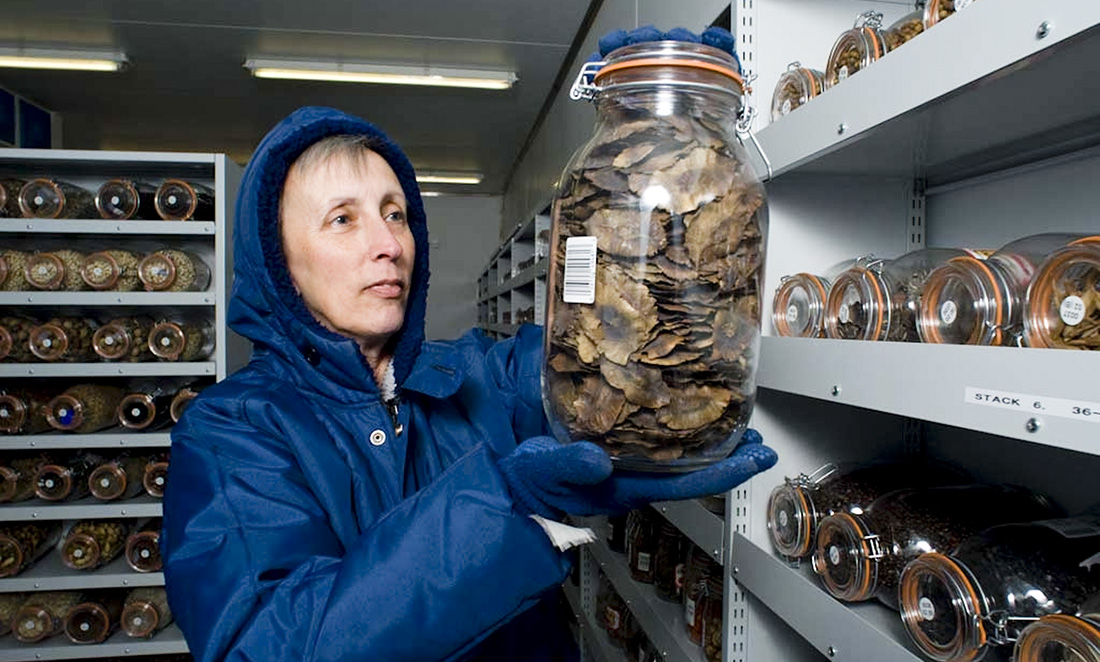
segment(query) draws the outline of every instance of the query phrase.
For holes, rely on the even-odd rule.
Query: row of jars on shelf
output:
[[[133,639],[150,639],[174,621],[163,587],[142,587],[127,590],[66,591],[50,591],[25,594],[19,593],[0,594],[0,633],[10,633],[19,643],[36,644],[63,633],[71,642],[78,644],[101,644],[119,629]]]
[[[798,273],[784,278],[773,300],[772,318],[776,332],[781,336],[904,341],[984,345],[1025,345],[1033,347],[1100,350],[1100,236],[1046,233],[1020,238],[992,252],[941,248],[921,249],[887,261],[864,256],[836,266],[824,273]]]
[[[916,10],[905,15],[886,28],[882,27],[883,15],[875,11],[867,11],[858,16],[852,29],[843,32],[833,45],[824,71],[802,66],[799,62],[792,62],[785,73],[781,75],[773,92],[771,118],[774,122],[868,66],[953,14],[971,4],[973,0],[928,0],[919,3]]]
[[[55,548],[62,563],[71,570],[94,571],[122,556],[133,571],[141,573],[157,572],[163,569],[159,546],[161,518],[153,518],[139,526],[137,520],[117,519],[97,519],[79,520],[66,524],[62,522],[13,522],[0,526],[0,578],[15,577],[44,559]]]
[[[0,249],[0,291],[83,291],[87,290],[110,291],[135,291],[139,290],[165,292],[204,291],[210,286],[211,271],[208,265],[194,253],[174,248],[161,248],[146,253],[120,249],[108,249],[85,253],[70,249],[32,252],[10,249]]]
[[[89,496],[104,502],[129,499],[145,493],[154,498],[162,498],[167,481],[169,454],[167,450],[151,452],[126,451],[109,457],[85,449],[76,451],[52,453],[42,452],[14,455],[0,460],[0,503],[18,503],[35,497],[52,502],[73,501]]]
[[[787,479],[773,490],[768,503],[768,528],[774,547],[794,565],[808,558],[826,590],[840,601],[855,602],[875,599],[898,611],[910,638],[929,659],[945,662],[1015,659],[1019,662],[1059,659],[1100,660],[1100,516],[1095,511],[1069,518],[1044,495],[1015,486],[960,482],[964,473],[950,466],[920,463],[826,466],[811,474]],[[1053,650],[1087,654],[1083,657],[1048,657]]]
[[[195,383],[177,388],[167,383],[130,391],[117,385],[94,383],[80,383],[68,387],[59,392],[43,387],[14,387],[0,390],[0,433],[30,435],[51,431],[82,434],[92,433],[119,425],[129,430],[150,432],[162,428],[178,421],[186,407],[203,388],[203,384]]]
[[[133,219],[181,221],[188,220],[215,220],[215,192],[205,185],[174,178],[164,180],[158,184],[131,178],[111,178],[93,190],[58,178],[40,177],[27,179],[18,177],[0,178],[0,218],[91,219],[127,220]]]
[[[642,662],[659,662],[664,658],[642,628],[625,601],[602,570],[599,574],[599,584],[596,595],[596,622],[607,635],[609,642],[625,652],[627,659]]]
[[[216,337],[213,321],[205,317],[173,314],[166,318],[138,314],[113,317],[102,323],[92,317],[82,316],[59,316],[44,320],[21,314],[0,316],[0,361],[15,362],[76,362],[99,361],[137,362],[162,360],[187,362],[203,360],[212,354]]]

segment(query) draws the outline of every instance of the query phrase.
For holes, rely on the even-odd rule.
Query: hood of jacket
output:
[[[373,372],[353,340],[326,329],[311,314],[291,282],[279,235],[279,204],[287,174],[294,161],[312,144],[325,137],[342,134],[369,135],[376,141],[375,151],[385,159],[396,175],[406,196],[408,221],[415,243],[416,253],[404,323],[393,342],[393,363],[397,385],[405,383],[424,341],[424,322],[429,274],[427,222],[413,167],[402,150],[374,125],[332,108],[307,107],[297,110],[271,129],[261,142],[244,171],[236,206],[234,234],[234,282],[227,316],[230,327],[254,343],[254,360],[271,352],[313,389],[342,398],[355,397],[345,389],[369,393],[377,392]]]

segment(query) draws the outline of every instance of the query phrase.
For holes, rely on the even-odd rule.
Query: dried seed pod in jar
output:
[[[971,4],[975,0],[927,0],[924,10],[923,19],[924,28],[927,29],[955,13],[964,9]]]
[[[45,178],[36,178],[26,182],[19,192],[19,206],[23,217],[28,218],[57,219],[86,219],[99,218],[95,206],[94,193],[77,185],[60,180]]]
[[[132,291],[142,288],[138,272],[139,258],[135,253],[124,250],[113,249],[91,253],[84,258],[80,271],[82,278],[88,286],[95,290]]]
[[[167,484],[170,454],[166,452],[155,454],[150,458],[144,470],[143,479],[143,483],[146,493],[155,498],[162,498]]]
[[[149,254],[143,258],[139,265],[139,276],[147,291],[203,291],[209,286],[211,278],[210,268],[195,254],[175,249],[161,249]]]
[[[924,31],[923,10],[916,10],[900,18],[883,31],[887,52],[892,51]]]
[[[65,617],[64,630],[69,639],[76,644],[95,644],[102,643],[120,626],[125,597],[125,592],[115,590],[113,591],[101,591],[88,595],[86,600],[70,608]]]
[[[96,330],[92,340],[93,349],[98,357],[108,361],[137,362],[155,360],[155,356],[150,350],[148,344],[149,334],[154,324],[154,319],[143,316],[113,318]]]
[[[835,43],[829,57],[824,78],[826,90],[833,87],[876,61],[888,52],[886,41],[881,29],[882,14],[872,11],[861,13],[851,30],[842,33]]]
[[[134,638],[149,638],[172,622],[173,616],[167,600],[165,589],[161,587],[141,587],[133,590],[127,595],[122,616],[122,626],[127,635]]]
[[[15,522],[0,527],[0,578],[16,576],[44,556],[57,542],[60,536],[61,528],[59,522]]]
[[[104,461],[103,457],[89,451],[80,451],[68,457],[42,467],[39,472],[36,481],[36,493],[39,498],[49,501],[71,501],[80,499],[88,494],[87,478],[93,469]]]
[[[152,184],[121,178],[107,180],[99,187],[95,199],[95,204],[100,218],[112,220],[145,219],[152,220],[158,217],[155,205],[156,188]]]
[[[162,568],[162,559],[159,546],[159,540],[162,523],[161,518],[154,518],[144,524],[127,538],[125,552],[125,557],[129,566],[137,572],[159,572]]]
[[[46,413],[46,406],[52,397],[50,392],[39,389],[2,389],[0,393],[0,433],[11,434],[34,434],[51,429]]]
[[[1100,235],[1081,239],[1051,254],[1040,266],[1027,291],[1026,311],[1024,318],[1024,334],[1027,345],[1031,347],[1090,350],[1100,350]]]
[[[13,503],[27,500],[35,496],[37,475],[42,466],[51,463],[51,458],[41,453],[37,453],[30,455],[25,455],[12,457],[5,460],[0,465],[0,503]]]
[[[76,317],[59,317],[50,320],[31,329],[28,342],[31,351],[39,360],[53,362],[84,362],[94,358],[93,337],[98,325],[94,320]]]
[[[564,443],[584,439],[604,447],[618,468],[642,471],[689,471],[717,462],[734,450],[746,426],[755,398],[755,373],[760,331],[759,299],[767,218],[764,190],[734,132],[741,106],[743,89],[738,65],[730,54],[705,45],[672,42],[630,44],[612,52],[589,86],[579,80],[574,90],[594,97],[598,109],[594,136],[570,159],[554,195],[548,291],[543,400],[554,435]]]
[[[155,204],[156,210],[162,220],[173,220],[178,221],[193,220],[210,221],[214,220],[214,208],[215,194],[212,189],[204,185],[177,179],[170,179],[163,182],[158,189],[155,196]]]
[[[50,291],[77,291],[86,290],[87,286],[81,274],[84,256],[75,250],[63,249],[55,251],[29,254],[24,265],[24,276],[31,288]]]
[[[22,216],[21,212],[18,205],[19,193],[26,182],[20,179],[5,177],[0,179],[0,218],[18,218]]]
[[[63,432],[90,433],[112,426],[117,422],[117,407],[124,394],[123,390],[116,386],[101,384],[77,384],[67,389],[60,395],[51,400],[47,407],[47,417],[52,427]]]
[[[36,643],[63,631],[64,619],[70,608],[84,601],[85,595],[82,591],[45,591],[31,594],[27,601],[19,608],[13,618],[12,628],[14,637],[22,643]]]
[[[183,413],[190,402],[200,393],[204,386],[197,384],[192,384],[180,389],[175,395],[170,406],[170,414],[173,422],[178,423]]]
[[[780,77],[773,92],[771,111],[771,120],[775,121],[787,115],[824,91],[824,73],[814,69],[804,67],[798,62],[794,62],[788,65],[788,69]]]
[[[0,361],[15,362],[27,362],[36,360],[31,350],[30,344],[31,330],[39,324],[36,320],[22,315],[5,315],[0,318]]]
[[[61,559],[66,566],[78,570],[92,570],[103,566],[119,556],[124,550],[132,525],[129,520],[83,520],[72,524],[60,546]]]
[[[203,360],[211,354],[214,348],[215,332],[212,324],[207,320],[166,320],[155,325],[150,331],[148,345],[151,352],[162,360],[186,362]]]
[[[28,256],[26,252],[8,249],[0,249],[0,291],[26,291],[31,289],[26,277],[25,269]]]
[[[25,593],[0,593],[0,638],[11,632],[12,620],[16,612],[28,598],[29,594]]]
[[[93,497],[102,501],[107,501],[132,498],[144,491],[143,480],[146,465],[149,459],[147,456],[124,453],[99,465],[91,472],[88,479],[89,489]]]

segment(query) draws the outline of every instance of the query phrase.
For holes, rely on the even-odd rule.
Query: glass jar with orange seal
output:
[[[16,576],[32,565],[46,554],[55,546],[61,535],[61,527],[59,522],[13,522],[0,527],[0,578]]]
[[[875,62],[889,52],[882,28],[883,14],[873,11],[867,11],[858,16],[852,29],[846,31],[838,37],[830,53],[825,71],[824,84],[826,89],[833,87]]]
[[[89,289],[81,274],[85,255],[77,251],[68,249],[60,249],[48,252],[39,252],[28,255],[24,264],[24,278],[31,289],[50,291],[79,291]]]
[[[136,362],[155,360],[156,357],[149,348],[148,343],[149,335],[155,323],[152,318],[141,315],[112,318],[94,332],[92,339],[93,350],[99,358],[107,361]]]
[[[802,272],[783,277],[773,299],[772,316],[773,326],[777,335],[785,337],[825,337],[824,319],[828,294],[835,279],[838,275],[856,266],[859,260],[847,260],[826,270],[821,274]]]
[[[61,559],[66,566],[75,570],[93,570],[103,566],[115,559],[124,551],[126,541],[132,526],[130,520],[82,520],[74,523],[67,532],[60,546]]]
[[[132,638],[149,638],[164,628],[172,622],[173,618],[164,587],[141,587],[133,590],[126,596],[121,618],[123,631]]]
[[[1076,240],[1069,245],[1051,254],[1040,266],[1028,289],[1024,327],[1025,342],[1029,347],[1089,350],[1100,350],[1100,236],[1091,236]]]
[[[35,497],[37,475],[41,467],[51,462],[50,457],[42,453],[27,454],[7,458],[0,463],[0,503],[17,503]]]
[[[31,332],[39,323],[36,319],[22,315],[5,315],[0,317],[0,361],[11,362],[26,362],[38,360],[31,350],[30,342]]]
[[[88,219],[97,218],[98,214],[95,209],[94,193],[78,185],[57,179],[45,178],[36,178],[27,181],[20,190],[18,201],[22,216],[26,218],[57,219]]]
[[[147,343],[150,351],[160,360],[186,362],[203,360],[213,353],[216,334],[213,324],[210,320],[192,318],[163,320],[154,325],[150,331]]]
[[[81,276],[86,284],[94,290],[105,291],[134,291],[141,288],[141,283],[138,272],[139,256],[131,251],[116,249],[109,249],[88,254],[84,257],[80,270]]]
[[[206,221],[214,221],[214,211],[215,191],[206,186],[196,182],[177,179],[167,179],[157,188],[154,198],[154,203],[157,214],[164,220],[175,221],[197,220]]]
[[[30,329],[28,339],[28,345],[31,353],[41,361],[56,362],[85,362],[94,358],[93,338],[98,326],[94,319],[69,316],[53,318]]]
[[[36,434],[50,429],[50,424],[46,414],[46,406],[54,394],[40,388],[0,388],[0,433],[7,434]]]
[[[93,469],[105,460],[102,456],[87,450],[82,450],[48,464],[43,465],[39,470],[36,480],[36,495],[41,499],[48,501],[75,501],[89,494],[87,478]]]
[[[25,267],[29,254],[23,251],[8,249],[0,249],[0,291],[24,291],[32,289],[26,278]]]
[[[1073,613],[1045,615],[1024,629],[1014,647],[1014,662],[1044,662],[1057,661],[1080,662],[1100,662],[1100,591],[1090,597]]]
[[[778,80],[773,93],[771,111],[771,118],[773,122],[789,114],[823,92],[824,88],[824,72],[802,66],[800,62],[792,62]]]
[[[887,53],[894,50],[922,33],[924,29],[924,23],[923,19],[924,13],[923,8],[919,8],[899,18],[883,31]]]
[[[14,638],[21,643],[36,643],[63,632],[65,617],[70,609],[83,601],[87,597],[83,591],[48,591],[31,593],[27,600],[16,612],[12,620],[12,629]]]
[[[162,518],[153,518],[143,524],[135,531],[128,536],[125,547],[125,556],[127,563],[134,571],[144,573],[161,571],[162,567],[162,559],[159,544],[160,533],[162,526]]]
[[[144,491],[143,478],[149,456],[125,452],[95,467],[88,477],[89,489],[93,497],[102,501],[109,501],[133,498]]]
[[[18,218],[22,216],[18,204],[19,193],[25,183],[25,180],[11,177],[0,177],[0,218]]]
[[[123,390],[116,386],[105,384],[78,384],[68,388],[64,392],[50,400],[46,407],[46,415],[50,425],[58,431],[83,434],[95,432],[113,425],[117,423],[117,408],[124,394]]]
[[[118,590],[96,591],[87,596],[85,600],[70,608],[64,618],[64,630],[67,637],[75,644],[98,644],[103,642],[118,629],[121,619],[125,594]]]
[[[116,177],[105,182],[98,188],[95,199],[95,204],[101,218],[111,220],[122,220],[137,219],[154,220],[158,218],[154,200],[156,193],[156,187],[149,183]]]

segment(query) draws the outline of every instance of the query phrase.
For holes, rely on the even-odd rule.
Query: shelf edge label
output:
[[[1087,422],[1100,423],[1100,403],[1073,400],[1030,394],[1024,394],[978,387],[965,387],[964,402],[968,404],[1014,410],[1030,416],[1039,415],[1060,417]]]

